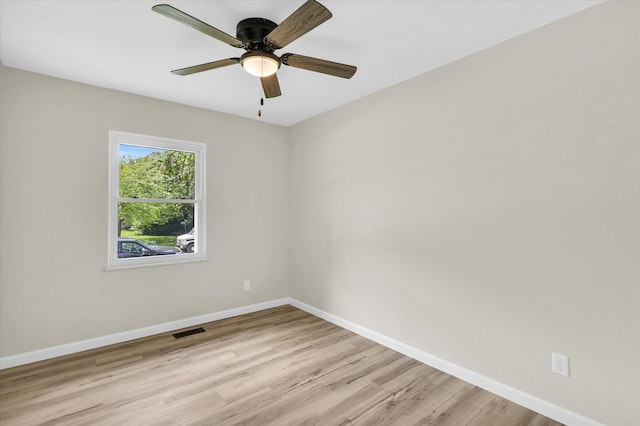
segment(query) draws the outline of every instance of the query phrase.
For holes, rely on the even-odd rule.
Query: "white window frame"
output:
[[[206,145],[202,143],[116,131],[109,131],[109,194],[108,217],[108,258],[106,270],[110,270],[172,264],[206,260],[206,204],[205,200],[206,164]],[[182,253],[174,255],[153,256],[132,258],[118,258],[118,251],[117,247],[118,239],[118,206],[119,202],[151,202],[194,203],[194,226],[196,230],[195,247],[194,253]],[[193,200],[153,199],[132,199],[120,197],[120,175],[120,160],[119,156],[121,144],[180,151],[195,152],[195,195]]]

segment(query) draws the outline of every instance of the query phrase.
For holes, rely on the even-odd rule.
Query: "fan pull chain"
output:
[[[260,100],[260,106],[263,106],[264,104],[264,98],[261,97]],[[259,106],[258,113],[258,117],[261,117],[262,113],[261,109]]]

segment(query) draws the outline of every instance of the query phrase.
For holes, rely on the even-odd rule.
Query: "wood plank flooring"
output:
[[[207,331],[177,340],[169,333],[0,371],[0,424],[7,425],[353,425],[534,425],[559,425],[556,422],[291,306],[277,308],[201,325]]]

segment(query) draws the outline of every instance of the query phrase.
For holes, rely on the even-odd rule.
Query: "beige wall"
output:
[[[284,128],[198,109],[65,81],[5,67],[2,91],[2,130],[0,148],[1,191],[0,254],[0,317],[1,355],[6,356],[130,330],[285,297],[288,292],[287,146]],[[108,134],[109,129],[202,142],[207,145],[207,232],[208,262],[106,272]],[[243,279],[252,279],[252,291],[243,291]]]
[[[291,128],[291,297],[521,390],[610,425],[639,425],[640,369],[640,196],[639,161],[640,129],[640,2],[610,2],[302,123]],[[550,373],[551,351],[570,355],[571,379]]]

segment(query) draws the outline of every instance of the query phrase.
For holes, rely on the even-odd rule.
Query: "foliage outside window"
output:
[[[204,175],[205,145],[198,143],[111,131],[110,136],[109,203],[108,269],[112,269],[200,260],[205,259],[204,222]]]

